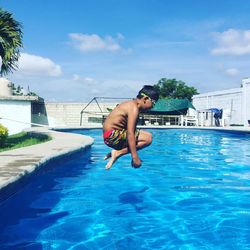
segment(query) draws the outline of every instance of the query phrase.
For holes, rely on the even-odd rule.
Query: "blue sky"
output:
[[[24,45],[19,62],[19,69],[7,77],[12,81],[35,92],[48,101],[61,101],[74,102],[87,101],[96,96],[133,97],[144,84],[155,84],[162,78],[173,78],[184,81],[187,85],[196,87],[200,93],[211,91],[240,87],[242,78],[250,76],[250,1],[244,0],[211,0],[207,1],[195,0],[88,0],[38,0],[34,1],[26,0],[0,0],[0,6],[13,14],[15,19],[21,22],[23,26]]]

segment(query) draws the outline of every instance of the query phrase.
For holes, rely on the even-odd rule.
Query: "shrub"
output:
[[[5,143],[8,136],[8,129],[2,125],[0,123],[0,147],[2,147]]]

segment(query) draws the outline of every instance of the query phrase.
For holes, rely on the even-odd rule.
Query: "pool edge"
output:
[[[77,134],[61,132],[44,128],[30,128],[24,131],[33,134],[45,134],[51,136],[53,140],[43,143],[34,145],[13,150],[5,151],[0,153],[1,162],[0,163],[0,202],[8,198],[14,193],[18,191],[15,187],[19,186],[19,184],[24,182],[35,172],[43,167],[43,166],[52,161],[69,155],[84,150],[89,147],[94,143],[94,139],[88,136]]]

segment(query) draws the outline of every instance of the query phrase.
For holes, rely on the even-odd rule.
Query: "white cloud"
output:
[[[82,52],[106,51],[116,51],[121,50],[121,47],[117,41],[118,40],[123,39],[123,38],[122,34],[118,34],[117,38],[112,38],[111,36],[107,36],[103,38],[95,34],[90,34],[92,35],[87,34],[75,33],[70,33],[69,36],[71,40],[74,47],[78,49]]]
[[[124,36],[120,33],[117,34],[117,39],[121,40],[124,39]]]
[[[218,44],[218,47],[212,50],[211,53],[214,55],[236,55],[238,56],[243,55],[250,54],[250,30],[241,30],[229,29],[229,30],[219,33],[215,33],[214,35],[216,40]]]
[[[226,74],[230,76],[235,76],[239,74],[239,70],[235,68],[230,68],[226,70]]]
[[[86,77],[85,76],[84,81],[91,83],[94,82],[94,79],[90,77]]]
[[[19,59],[19,65],[18,74],[28,75],[35,76],[51,76],[56,77],[61,75],[62,74],[61,67],[52,61],[51,59],[25,53],[21,53],[21,55]]]
[[[80,80],[80,76],[76,74],[74,74],[73,77],[73,81],[79,81]]]
[[[81,82],[91,84],[96,83],[96,80],[92,79],[94,78],[88,77],[81,77],[80,75],[76,74],[74,74],[72,80],[76,82]]]
[[[91,93],[95,95],[95,94],[99,94],[101,92],[97,89],[91,89]]]

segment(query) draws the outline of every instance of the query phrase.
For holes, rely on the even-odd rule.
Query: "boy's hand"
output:
[[[133,158],[131,164],[134,168],[139,168],[141,165],[141,160],[138,158]]]

